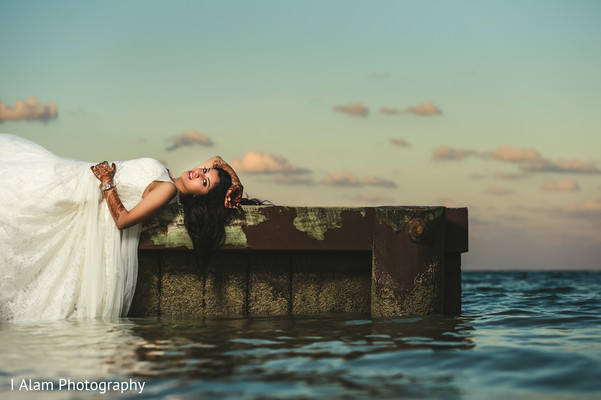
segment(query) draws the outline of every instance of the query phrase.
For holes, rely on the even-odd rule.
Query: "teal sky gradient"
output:
[[[176,174],[217,153],[229,161],[240,160],[249,152],[276,154],[308,174],[240,173],[248,193],[284,205],[435,205],[470,207],[470,252],[463,257],[464,269],[569,268],[601,269],[601,78],[601,3],[597,1],[218,1],[117,1],[85,2],[57,0],[0,3],[0,102],[9,107],[32,96],[58,107],[58,117],[47,121],[6,120],[0,123],[0,130],[34,140],[57,154],[90,161],[152,157],[162,160]],[[503,146],[532,150],[549,163],[586,166],[590,172],[524,172],[524,163],[490,154]],[[186,146],[167,152],[173,137],[192,130],[210,137],[214,146]],[[382,114],[381,107],[403,111],[430,102],[442,112],[436,115]],[[335,186],[321,182],[328,176],[345,171],[359,178],[356,186]],[[468,152],[464,159],[436,160],[433,153],[443,146]],[[352,116],[333,108],[357,103],[368,109],[367,116]],[[366,184],[369,176],[394,182],[395,187]],[[283,184],[280,180],[294,177],[311,184]],[[395,146],[389,139],[405,140],[410,147]]]

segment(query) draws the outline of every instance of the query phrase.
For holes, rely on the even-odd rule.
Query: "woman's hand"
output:
[[[228,208],[239,208],[242,197],[243,192],[243,188],[242,184],[238,183],[232,185],[228,190],[225,197],[225,206]]]
[[[224,205],[229,208],[237,208],[240,204],[242,198],[243,192],[243,186],[240,181],[237,175],[231,166],[224,161],[221,157],[215,156],[210,159],[213,163],[213,168],[219,168],[224,170],[230,175],[232,183],[226,194],[225,201]]]
[[[91,169],[96,177],[100,180],[101,184],[113,183],[112,182],[116,169],[114,162],[110,167],[107,161],[103,162],[91,167]]]

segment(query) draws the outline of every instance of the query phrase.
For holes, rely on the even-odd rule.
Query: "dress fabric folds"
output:
[[[0,135],[0,321],[44,320],[74,318],[114,318],[127,315],[134,294],[137,277],[137,252],[140,230],[140,224],[121,231],[117,229],[100,189],[98,180],[89,167],[95,164],[56,156],[39,145],[14,135]],[[117,171],[113,180],[118,194],[125,208],[129,210],[142,200],[142,194],[152,181],[171,181],[168,171],[156,159],[144,158],[116,163]]]

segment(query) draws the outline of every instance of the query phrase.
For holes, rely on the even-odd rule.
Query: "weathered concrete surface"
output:
[[[438,207],[388,207],[366,208],[244,206],[243,215],[226,228],[226,243],[215,255],[208,270],[199,273],[191,250],[192,245],[183,225],[183,217],[178,207],[170,206],[145,224],[140,243],[139,281],[130,316],[178,315],[186,316],[315,314],[333,312],[371,313],[374,317],[402,315],[457,314],[461,311],[460,254],[467,251],[467,209]]]

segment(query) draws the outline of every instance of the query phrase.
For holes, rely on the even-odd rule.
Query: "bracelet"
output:
[[[105,183],[100,186],[100,189],[104,192],[105,192],[116,187],[114,185],[113,183]]]

